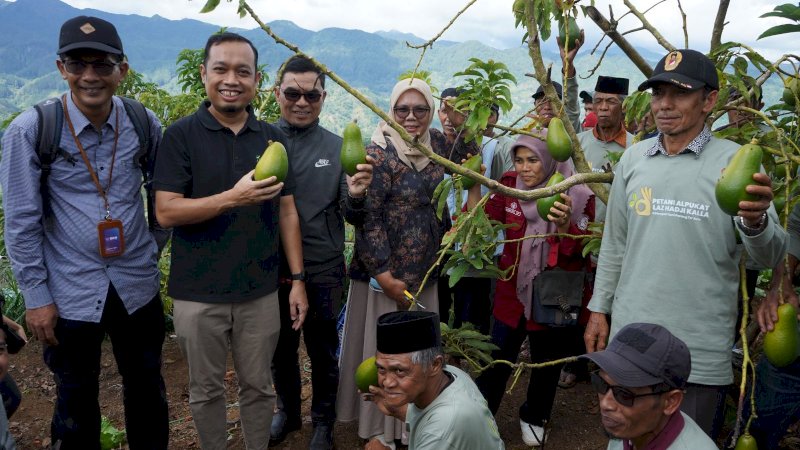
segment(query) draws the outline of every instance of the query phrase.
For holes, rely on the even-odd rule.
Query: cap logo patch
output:
[[[81,31],[88,35],[97,30],[94,27],[88,22],[83,25],[80,28]]]
[[[682,54],[678,51],[673,51],[667,55],[664,66],[664,71],[671,71],[677,68],[680,63],[682,59]]]
[[[650,347],[656,342],[656,339],[649,335],[637,329],[629,329],[622,333],[618,334],[616,339],[621,343],[629,346],[642,354],[647,352]]]
[[[670,79],[670,81],[674,84],[678,85],[688,90],[692,90],[693,88],[694,87],[689,84],[685,83],[675,79]]]

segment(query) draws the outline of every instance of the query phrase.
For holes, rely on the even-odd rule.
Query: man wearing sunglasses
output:
[[[310,449],[330,449],[333,445],[333,428],[336,417],[335,409],[339,379],[337,352],[338,341],[337,314],[343,294],[345,274],[344,245],[344,218],[353,224],[360,221],[367,188],[372,180],[372,164],[359,164],[357,173],[351,177],[343,172],[340,157],[342,138],[320,126],[319,119],[326,95],[325,74],[307,57],[295,55],[285,62],[279,75],[280,84],[274,90],[281,112],[281,117],[276,124],[285,136],[289,163],[296,180],[295,196],[298,215],[302,224],[302,243],[309,310],[303,331],[303,336],[312,367],[312,397],[311,414],[313,430]],[[272,365],[279,408],[272,421],[271,441],[273,445],[283,441],[289,433],[301,427],[301,382],[298,360],[300,330],[292,329],[289,311],[289,295],[292,279],[284,263],[279,291],[282,326]]]
[[[695,450],[716,449],[716,445],[690,417],[680,411],[685,386],[691,370],[691,358],[687,345],[660,325],[644,323],[632,323],[622,328],[614,337],[605,350],[582,355],[581,358],[595,363],[600,369],[591,373],[592,387],[597,391],[602,424],[605,430],[612,438],[607,449],[691,449]]]
[[[133,161],[140,148],[139,137],[121,99],[113,94],[129,70],[121,40],[113,24],[95,17],[80,16],[65,21],[60,30],[57,67],[70,90],[60,98],[63,123],[58,156],[51,162],[44,189],[40,189],[43,165],[37,150],[37,133],[47,129],[32,108],[18,116],[3,135],[0,174],[5,212],[5,240],[12,267],[26,303],[26,321],[31,334],[44,344],[44,360],[53,373],[57,388],[51,429],[53,448],[100,450],[100,410],[98,402],[98,381],[102,341],[108,333],[122,380],[128,442],[131,449],[166,449],[168,444],[168,413],[164,381],[160,373],[165,326],[159,291],[158,247],[149,231],[141,195],[142,174]],[[147,111],[151,142],[159,146],[162,128],[152,111]]]

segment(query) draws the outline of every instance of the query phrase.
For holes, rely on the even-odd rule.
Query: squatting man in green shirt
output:
[[[377,327],[377,345],[376,364],[378,368],[378,387],[370,386],[370,393],[364,395],[365,400],[372,400],[384,414],[403,420],[409,435],[409,450],[437,450],[441,449],[476,450],[504,449],[496,424],[481,393],[468,374],[450,365],[445,365],[441,345],[439,316],[435,313],[422,311],[395,311],[379,316]]]

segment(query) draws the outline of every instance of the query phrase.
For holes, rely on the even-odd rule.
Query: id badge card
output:
[[[99,247],[100,255],[105,258],[110,257],[114,257],[122,255],[124,251],[124,239],[123,226],[121,221],[117,219],[109,219],[100,221],[97,227],[98,231]]]

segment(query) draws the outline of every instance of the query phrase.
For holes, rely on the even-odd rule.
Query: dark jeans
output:
[[[800,359],[785,367],[779,369],[773,365],[763,356],[756,367],[756,378],[757,384],[755,390],[756,412],[757,416],[753,421],[750,428],[750,432],[757,440],[759,448],[768,449],[778,448],[779,443],[785,434],[789,426],[800,419]],[[750,416],[749,394],[744,409],[744,421]]]
[[[10,419],[21,403],[21,397],[22,395],[15,381],[10,373],[7,373],[0,383],[0,393],[6,413],[8,419]]]
[[[453,328],[460,328],[464,322],[472,323],[482,334],[488,334],[490,329],[491,305],[491,279],[487,278],[467,277],[462,277],[452,289],[454,306],[454,317]]]
[[[339,376],[338,362],[336,356],[338,341],[336,308],[343,296],[344,264],[315,274],[309,274],[305,284],[309,307],[309,311],[302,329],[307,352],[312,364],[312,397],[311,414],[313,423],[333,423],[336,417],[335,408]],[[272,364],[274,382],[279,401],[279,406],[290,418],[300,418],[301,396],[301,381],[298,355],[300,332],[291,328],[292,323],[289,311],[289,295],[292,285],[282,284],[279,289],[279,300],[281,319],[281,331]]]
[[[98,401],[101,345],[106,333],[110,338],[119,372],[122,377],[125,420],[128,442],[131,449],[166,449],[168,444],[169,426],[165,385],[161,373],[161,355],[165,332],[165,324],[161,301],[158,293],[148,304],[129,315],[114,287],[110,285],[101,321],[96,323],[59,318],[54,330],[59,345],[44,347],[44,361],[53,373],[57,389],[57,397],[51,426],[52,444],[61,450],[100,450],[99,440],[101,416]]]
[[[517,327],[513,328],[495,319],[492,331],[492,342],[501,348],[491,353],[494,360],[502,359],[516,363],[522,342],[528,336],[530,344],[530,357],[532,364],[559,359],[571,355],[572,334],[579,332],[579,327],[556,327],[535,331],[526,331],[524,316]],[[520,408],[519,414],[521,419],[530,424],[541,426],[549,420],[562,364],[539,369],[532,369],[525,402]],[[507,382],[512,370],[507,364],[496,364],[481,374],[475,382],[485,398],[492,413],[497,413],[505,391]]]
[[[440,274],[437,283],[437,290],[439,309],[440,322],[449,323],[450,315],[451,311],[450,310],[453,303],[453,290],[449,286],[449,277],[445,274]]]

